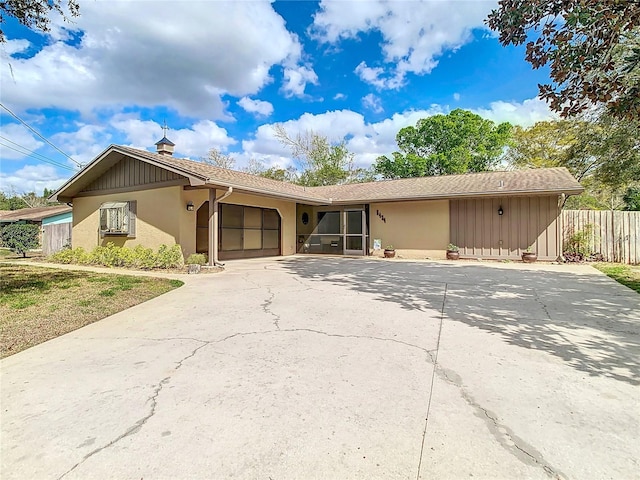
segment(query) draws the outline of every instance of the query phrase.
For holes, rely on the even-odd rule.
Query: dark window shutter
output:
[[[136,238],[136,229],[137,207],[137,201],[128,201],[129,211],[129,229],[128,238]]]

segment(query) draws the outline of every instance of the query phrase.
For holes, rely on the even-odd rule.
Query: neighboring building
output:
[[[517,259],[527,247],[533,247],[540,259],[553,260],[561,255],[561,232],[559,217],[563,197],[580,193],[584,190],[565,168],[556,168],[415,178],[323,187],[305,187],[212,166],[204,163],[172,157],[174,145],[164,137],[157,145],[157,153],[116,145],[110,146],[60,188],[51,198],[73,203],[73,245],[88,249],[111,242],[128,246],[143,245],[154,249],[163,244],[180,244],[185,256],[195,252],[211,253],[210,260],[306,253],[365,255],[374,253],[374,247],[394,246],[400,255],[413,258],[444,258],[448,243],[458,244],[462,257]]]
[[[17,223],[27,223],[44,224],[45,220],[49,219],[53,217],[58,217],[59,222],[72,222],[72,207],[65,205],[55,205],[49,206],[6,211],[0,211],[0,224]]]
[[[71,244],[72,224],[72,207],[65,205],[56,205],[43,207],[29,208],[11,211],[4,211],[0,212],[0,225],[5,225],[11,223],[27,223],[36,224],[41,226],[40,244],[42,245],[43,254],[48,255],[57,251],[65,246]]]

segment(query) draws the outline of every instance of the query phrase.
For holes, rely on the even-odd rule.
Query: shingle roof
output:
[[[54,205],[56,206],[51,206],[31,208],[27,208],[0,213],[0,222],[5,223],[16,222],[21,220],[40,221],[45,218],[55,215],[72,211],[72,207],[65,205]]]
[[[554,168],[508,171],[389,180],[368,183],[314,187],[305,187],[262,177],[243,172],[220,168],[204,163],[124,146],[112,145],[80,172],[61,187],[54,197],[71,199],[80,185],[91,180],[91,174],[82,176],[111,153],[116,152],[169,169],[190,179],[193,185],[208,185],[222,187],[233,187],[234,190],[292,200],[301,203],[321,204],[342,203],[364,203],[378,201],[420,200],[472,196],[530,195],[541,194],[579,194],[584,190],[566,168]],[[101,170],[97,169],[93,175],[99,175]]]
[[[131,153],[136,156],[147,158],[157,163],[175,167],[187,173],[207,180],[207,183],[233,187],[250,191],[257,191],[263,193],[270,193],[274,195],[325,202],[327,198],[315,192],[313,188],[270,179],[243,172],[217,167],[201,162],[185,159],[181,159],[171,156],[154,153],[129,147],[117,146],[118,150]]]
[[[514,195],[522,194],[557,193],[577,194],[582,192],[583,188],[565,167],[553,168],[490,172],[468,174],[413,178],[334,186],[316,187],[317,192],[332,199],[334,203],[422,199],[445,198],[468,196]]]

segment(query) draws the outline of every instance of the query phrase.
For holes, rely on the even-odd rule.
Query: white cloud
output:
[[[396,73],[396,75],[391,77],[387,76],[385,70],[380,67],[368,67],[363,60],[356,68],[354,72],[358,75],[361,80],[374,86],[379,89],[396,89],[401,87],[404,83],[404,75]]]
[[[176,155],[197,159],[206,155],[209,149],[216,148],[222,151],[226,151],[230,145],[236,144],[236,140],[230,137],[227,131],[210,120],[202,120],[188,128],[169,130],[167,136],[175,145]],[[133,116],[127,115],[116,115],[110,123],[112,127],[125,135],[125,139],[131,147],[154,151],[156,142],[161,138],[162,126],[154,121],[143,121]]]
[[[509,122],[515,125],[519,125],[527,128],[537,122],[557,118],[557,115],[552,112],[544,101],[537,97],[532,99],[527,99],[522,102],[514,102],[498,101],[490,103],[489,108],[471,109],[474,113],[498,123],[503,122]]]
[[[360,64],[358,73],[363,80],[382,88],[395,88],[402,84],[407,73],[420,75],[429,73],[437,66],[438,58],[448,51],[454,51],[472,40],[472,30],[476,28],[485,29],[484,19],[497,2],[493,0],[482,1],[438,0],[430,0],[395,2],[387,0],[341,2],[328,0],[321,0],[320,11],[315,14],[314,23],[310,30],[318,40],[336,45],[342,39],[358,38],[359,33],[379,32],[383,38],[381,46],[386,70],[377,70],[383,67]],[[385,71],[387,79],[382,78]]]
[[[17,171],[10,173],[0,172],[0,190],[7,193],[15,192],[20,193],[36,192],[37,194],[41,194],[45,188],[52,189],[56,189],[62,185],[67,178],[61,176],[53,166],[44,164],[37,165],[27,165]]]
[[[358,165],[367,166],[371,165],[379,155],[388,154],[397,149],[395,138],[400,129],[409,125],[415,125],[418,119],[444,112],[441,107],[433,105],[429,110],[411,110],[394,114],[390,118],[374,123],[366,123],[362,114],[349,110],[337,110],[315,115],[309,114],[303,114],[300,118],[281,123],[288,134],[293,137],[299,133],[310,131],[320,134],[335,142],[348,138],[346,147],[355,154],[355,160]],[[265,124],[258,128],[252,140],[246,140],[241,143],[243,151],[238,157],[238,166],[242,168],[244,160],[251,158],[259,159],[270,165],[288,166],[293,162],[289,150],[280,144],[274,135],[273,124]]]
[[[459,101],[461,97],[459,93],[458,94],[457,92],[453,94],[453,98],[455,101]]]
[[[237,102],[244,110],[250,113],[254,113],[260,116],[269,116],[273,111],[273,106],[270,102],[259,100],[255,100],[245,96]]]
[[[342,100],[347,98],[347,96],[345,94],[341,93],[337,93],[333,98],[333,100]]]
[[[285,68],[284,73],[284,77],[282,89],[287,97],[296,96],[304,96],[307,83],[316,84],[318,83],[318,78],[316,73],[311,69],[304,66],[293,68]]]
[[[0,143],[5,145],[0,145],[0,158],[4,160],[19,160],[25,157],[25,150],[36,151],[45,144],[37,139],[27,128],[20,124],[14,123],[4,123],[2,126]]]
[[[4,45],[2,49],[3,50],[3,54],[7,56],[11,56],[17,53],[21,53],[28,49],[31,44],[28,40],[22,39],[16,39],[18,40],[12,39],[14,40],[7,40]]]
[[[384,111],[381,102],[380,98],[375,95],[371,93],[362,98],[362,102],[364,107],[369,109],[376,113],[380,113]]]
[[[287,31],[284,21],[274,10],[268,0],[247,2],[220,2],[216,1],[184,2],[169,12],[162,3],[144,1],[130,2],[93,1],[82,6],[82,14],[75,22],[64,26],[85,33],[79,45],[73,46],[56,40],[29,59],[12,58],[11,69],[5,61],[1,67],[2,73],[3,97],[11,98],[11,105],[18,109],[56,107],[88,113],[97,108],[110,108],[116,111],[118,106],[131,105],[150,107],[160,105],[167,106],[187,116],[215,119],[224,117],[224,105],[220,97],[223,93],[240,96],[253,94],[272,81],[268,71],[273,65],[282,65],[295,72],[301,55],[301,47],[297,36]],[[11,52],[24,48],[24,44],[10,39]],[[302,79],[310,80],[309,67],[299,67]],[[52,39],[65,37],[55,27]],[[294,80],[292,87],[300,86]]]

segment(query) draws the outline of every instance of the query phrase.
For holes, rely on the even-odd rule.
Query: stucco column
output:
[[[214,266],[218,256],[218,205],[216,199],[216,188],[209,188],[209,206],[208,229],[209,234],[208,237],[208,265]]]

